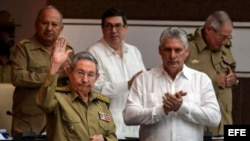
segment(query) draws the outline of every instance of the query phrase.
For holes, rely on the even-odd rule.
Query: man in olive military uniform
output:
[[[230,18],[226,12],[222,11],[216,11],[208,17],[204,25],[204,27],[196,29],[194,35],[189,35],[189,42],[190,54],[186,61],[187,66],[198,70],[204,72],[209,76],[213,83],[214,88],[216,93],[222,116],[220,124],[217,128],[208,127],[208,130],[215,136],[224,136],[224,125],[233,124],[232,115],[232,87],[236,84],[237,80],[236,75],[233,73],[236,67],[236,63],[230,49],[230,39],[232,38],[231,34],[233,29],[233,24]]]
[[[12,47],[14,46],[15,42],[15,27],[20,25],[15,24],[14,20],[12,16],[9,12],[5,10],[1,10],[0,13],[0,83],[11,83],[11,63]]]
[[[13,100],[13,105],[12,110],[14,115],[12,123],[12,136],[15,136],[20,133],[25,131],[29,131],[30,127],[24,122],[15,117],[18,117],[30,123],[33,130],[36,134],[40,134],[43,130],[46,124],[46,115],[37,105],[35,101],[36,96],[39,90],[39,88],[42,84],[49,68],[53,49],[56,41],[58,37],[63,29],[62,16],[60,12],[56,8],[52,6],[47,6],[41,9],[38,14],[35,23],[35,27],[36,31],[33,37],[29,39],[25,39],[19,42],[14,51],[12,67],[11,69],[12,73],[11,75],[12,83],[16,87],[14,91]],[[66,61],[60,70],[61,71],[68,65]],[[61,74],[60,80],[58,80],[58,84],[59,83],[64,80]],[[66,49],[72,49],[69,45]],[[70,57],[73,57],[73,51],[70,55]]]
[[[69,79],[69,85],[65,87],[61,88],[56,87],[58,75],[58,71],[62,63],[66,60],[68,55],[70,51],[65,50],[67,41],[64,37],[60,37],[56,44],[51,62],[51,66],[37,96],[37,102],[40,107],[47,113],[47,128],[46,128],[48,140],[53,141],[72,141],[70,140],[79,141],[116,141],[117,139],[115,132],[115,125],[111,113],[108,108],[109,104],[109,99],[106,97],[91,90],[91,89],[99,76],[98,68],[98,64],[96,60],[90,53],[86,52],[81,52],[76,54],[72,62],[68,71]]]

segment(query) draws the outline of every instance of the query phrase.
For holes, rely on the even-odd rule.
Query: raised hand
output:
[[[51,75],[58,73],[60,66],[68,60],[68,55],[73,51],[71,50],[66,50],[67,40],[67,38],[63,36],[60,36],[55,43],[55,45],[53,51],[52,59],[51,61],[50,74],[53,74]]]

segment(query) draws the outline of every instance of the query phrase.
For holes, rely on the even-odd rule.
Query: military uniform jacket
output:
[[[0,83],[11,83],[11,60],[10,60],[6,63],[8,64],[3,64],[0,60]]]
[[[205,42],[202,37],[201,30],[201,28],[198,28],[193,36],[189,36],[189,42],[190,54],[187,59],[186,61],[186,65],[197,70],[204,72],[209,76],[212,81],[217,97],[219,103],[221,108],[222,115],[221,126],[225,124],[231,124],[232,122],[232,118],[231,114],[232,110],[232,88],[219,88],[217,80],[217,73],[220,72],[227,73],[229,66],[234,71],[236,67],[236,63],[234,58],[229,47],[227,47],[223,46],[221,51],[217,52],[212,52],[211,50],[207,49],[207,46]],[[224,134],[220,132],[222,132],[223,128],[221,128],[219,134]]]
[[[69,87],[59,88],[56,89],[56,85],[57,75],[49,75],[45,80],[44,84],[41,88],[37,97],[37,102],[40,107],[47,113],[47,136],[50,141],[89,141],[91,136],[101,134],[105,137],[107,141],[117,141],[117,138],[115,134],[115,125],[111,114],[108,108],[109,100],[108,98],[104,96],[94,92],[89,93],[89,102],[88,106],[83,102],[76,92],[71,91]]]
[[[46,118],[45,113],[36,105],[35,98],[38,92],[39,88],[43,83],[45,77],[48,71],[49,71],[51,56],[37,38],[36,36],[31,37],[33,38],[20,41],[16,48],[13,56],[12,69],[12,84],[16,87],[14,91],[13,100],[13,114],[29,122],[36,133],[39,134],[44,127]],[[29,126],[19,119],[13,118],[13,130],[12,128],[14,134],[24,131],[28,131],[30,130]],[[69,45],[67,49],[72,49]],[[70,57],[73,58],[73,52]]]
[[[0,59],[0,83],[11,83],[11,66],[12,60],[13,50],[11,47],[10,52],[10,57],[9,57],[7,62],[5,65]]]

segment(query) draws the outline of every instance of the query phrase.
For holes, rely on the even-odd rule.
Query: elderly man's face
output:
[[[232,38],[232,33],[233,27],[230,25],[224,25],[226,26],[222,26],[220,30],[216,30],[211,26],[207,26],[209,27],[205,28],[205,38],[207,45],[208,43],[208,48],[213,51],[220,51],[222,48],[222,46],[226,45],[228,41]]]
[[[50,46],[53,45],[63,29],[63,26],[61,22],[61,18],[60,14],[57,10],[53,9],[48,9],[44,11],[43,12],[39,17],[39,21],[36,22],[36,33],[39,39],[42,43],[42,44],[46,46]]]
[[[77,93],[87,95],[93,86],[95,82],[99,76],[96,72],[96,67],[95,63],[89,60],[85,59],[81,60],[79,60],[76,64],[73,70],[71,70],[69,74],[70,82],[71,86]]]

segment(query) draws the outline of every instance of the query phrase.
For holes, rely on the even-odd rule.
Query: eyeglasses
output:
[[[126,25],[120,24],[114,24],[116,25],[108,24],[104,24],[104,26],[102,26],[106,29],[111,30],[114,28],[118,31],[119,31]]]
[[[92,80],[96,78],[96,74],[94,73],[87,73],[82,71],[78,71],[74,74],[76,74],[76,76],[82,79],[86,76],[87,76],[87,78]]]
[[[221,35],[217,30],[213,28],[213,31],[216,33],[220,40],[229,40],[233,38],[232,35],[226,36],[228,35]]]

